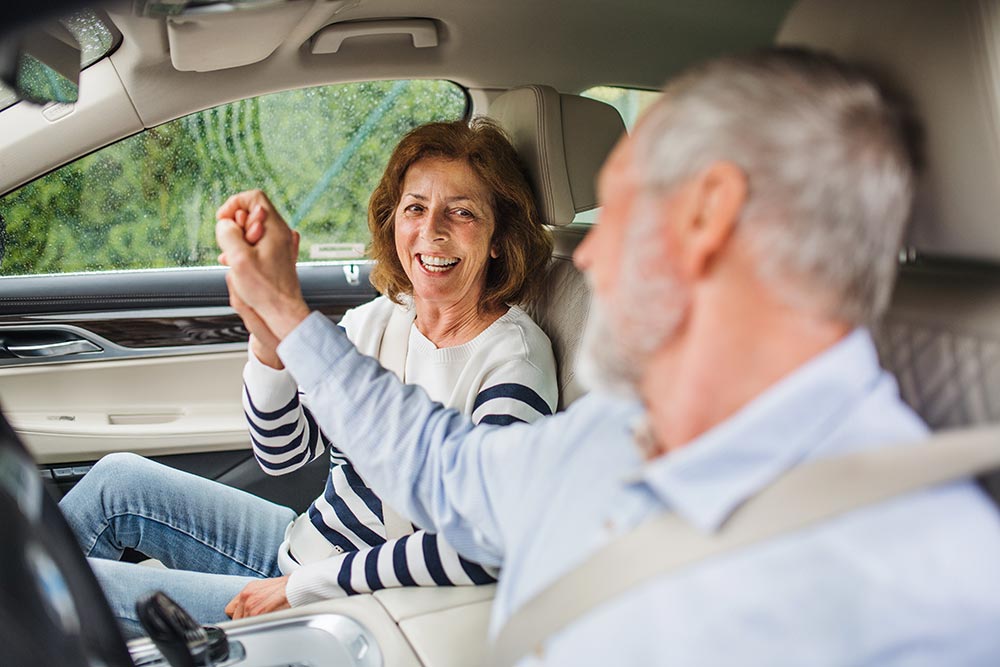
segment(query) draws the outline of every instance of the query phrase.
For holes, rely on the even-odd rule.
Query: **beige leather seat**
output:
[[[1000,422],[1000,186],[1000,2],[981,0],[806,0],[789,13],[778,42],[822,48],[874,69],[911,101],[924,126],[923,164],[913,216],[900,254],[904,258],[891,308],[876,332],[883,365],[897,375],[904,399],[935,429]]]
[[[504,127],[527,168],[538,202],[543,222],[552,227],[555,244],[553,258],[543,279],[547,289],[542,297],[528,308],[531,315],[550,337],[556,357],[560,392],[560,409],[565,408],[583,392],[574,377],[575,360],[581,332],[589,311],[590,293],[584,277],[572,266],[572,253],[584,234],[583,230],[566,228],[577,214],[595,208],[597,204],[595,181],[600,168],[614,144],[626,132],[619,112],[605,103],[574,95],[562,94],[548,86],[533,85],[513,89],[498,97],[490,106],[488,114]]]

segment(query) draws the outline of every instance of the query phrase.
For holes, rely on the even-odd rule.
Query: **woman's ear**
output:
[[[493,259],[497,259],[500,255],[499,251],[496,245],[492,245],[490,251],[490,257]]]

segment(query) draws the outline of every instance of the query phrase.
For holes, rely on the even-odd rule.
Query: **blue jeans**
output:
[[[137,598],[148,592],[161,589],[179,603],[200,623],[214,623],[227,620],[223,608],[251,580],[280,576],[276,557],[287,526],[295,517],[294,511],[225,485],[161,465],[134,454],[120,453],[106,456],[62,499],[59,506],[77,537],[106,594],[113,611],[128,638],[144,635],[133,607]],[[169,569],[149,567],[118,561],[127,546],[160,561]]]

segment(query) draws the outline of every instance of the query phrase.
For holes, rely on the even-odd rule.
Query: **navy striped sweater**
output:
[[[396,586],[469,585],[493,582],[495,573],[462,558],[438,536],[419,530],[408,536],[387,541],[381,499],[364,483],[351,464],[318,427],[311,411],[322,411],[323,405],[308,405],[308,397],[300,394],[290,374],[265,367],[251,355],[244,373],[244,404],[255,457],[266,472],[277,475],[292,471],[328,452],[331,466],[324,491],[290,529],[278,559],[284,573],[291,574],[286,592],[292,606],[335,597]],[[503,425],[518,421],[531,421],[554,411],[557,398],[555,366],[548,338],[521,309],[514,307],[473,340],[461,346],[438,349],[413,326],[411,330],[406,362],[406,381],[421,385],[433,399],[469,414],[476,423]],[[375,357],[393,304],[382,297],[346,314],[340,324],[360,350]]]

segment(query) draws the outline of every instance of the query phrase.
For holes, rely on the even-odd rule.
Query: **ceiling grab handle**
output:
[[[320,30],[313,38],[312,54],[326,54],[338,52],[344,41],[350,38],[402,34],[411,36],[414,48],[436,47],[439,43],[437,27],[432,19],[390,19],[392,20],[352,21],[336,23]]]

